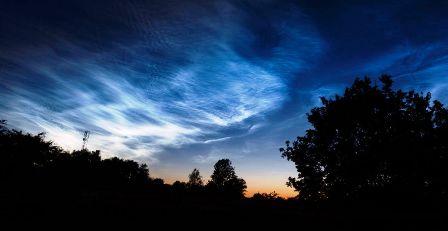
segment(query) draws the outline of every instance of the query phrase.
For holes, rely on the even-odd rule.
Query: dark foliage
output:
[[[141,187],[150,182],[147,166],[131,160],[125,160],[114,157],[114,158],[101,160],[100,151],[89,151],[85,149],[76,151],[69,153],[54,145],[50,141],[45,141],[43,133],[37,135],[25,134],[19,131],[7,129],[4,121],[0,126],[0,148],[1,152],[0,157],[1,163],[0,172],[0,178],[5,190],[28,190],[38,188],[49,191],[57,191],[61,190],[70,191],[90,190],[123,189]]]
[[[19,131],[8,129],[5,121],[0,121],[0,203],[1,207],[0,218],[9,216],[18,217],[32,217],[36,216],[51,217],[62,215],[68,216],[98,216],[106,218],[110,216],[140,216],[144,214],[155,216],[162,216],[167,213],[177,216],[189,216],[189,211],[203,208],[219,212],[232,210],[234,206],[238,206],[238,201],[244,198],[244,191],[246,187],[244,180],[237,177],[229,160],[219,160],[216,166],[225,167],[216,169],[213,179],[222,179],[216,187],[205,187],[202,178],[198,169],[194,169],[190,175],[188,183],[176,181],[172,185],[166,184],[159,178],[150,178],[147,165],[115,157],[106,159],[102,159],[99,151],[90,151],[86,149],[68,152],[46,140],[44,134],[33,135]]]
[[[214,171],[209,182],[208,181],[207,187],[210,191],[215,192],[221,195],[232,198],[240,198],[244,197],[244,193],[247,187],[246,182],[242,179],[237,177],[237,176],[230,160],[228,159],[220,159],[214,166]]]
[[[205,184],[203,184],[202,176],[200,174],[199,170],[195,168],[189,176],[188,186],[192,188],[197,187],[201,187]]]
[[[252,198],[252,199],[256,200],[265,201],[269,201],[282,200],[282,198],[274,191],[275,192],[267,193],[255,193]]]
[[[448,199],[448,112],[439,101],[430,102],[430,94],[417,93],[413,91],[406,92],[393,89],[391,77],[385,75],[380,78],[382,86],[373,85],[369,78],[356,79],[352,86],[346,89],[342,96],[337,95],[331,99],[322,98],[323,106],[312,109],[307,118],[312,126],[304,136],[300,136],[293,142],[286,141],[286,147],[280,149],[282,156],[295,163],[299,177],[289,179],[288,185],[300,192],[299,198],[306,201],[343,201],[361,204],[361,201],[371,201],[375,203],[391,205],[405,203],[413,206],[430,201],[440,204]]]

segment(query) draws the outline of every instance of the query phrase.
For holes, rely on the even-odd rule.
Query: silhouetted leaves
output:
[[[49,211],[61,209],[65,206],[77,206],[79,210],[84,206],[99,206],[96,208],[102,209],[112,205],[128,206],[135,207],[132,203],[136,203],[140,200],[145,203],[151,202],[151,206],[165,208],[171,206],[171,203],[202,204],[213,207],[215,203],[230,199],[243,199],[245,187],[245,181],[237,177],[229,160],[220,160],[215,166],[215,172],[211,182],[217,182],[216,187],[205,187],[202,178],[198,169],[194,169],[189,176],[189,182],[185,183],[177,181],[170,185],[165,183],[162,178],[150,178],[147,165],[116,157],[102,159],[99,151],[91,151],[84,149],[68,152],[46,140],[44,134],[33,135],[14,130],[8,129],[5,121],[0,121],[0,181],[2,185],[0,192],[2,196],[0,201],[3,205],[6,200],[14,209],[16,203],[35,204],[40,205],[39,209],[45,208]]]
[[[282,200],[282,198],[274,191],[275,192],[265,193],[255,193],[252,197],[252,199],[262,201],[269,201]]]
[[[312,109],[308,116],[312,128],[292,142],[286,142],[286,147],[280,149],[282,156],[295,163],[298,173],[298,177],[289,179],[288,185],[300,192],[300,198],[307,201],[336,200],[342,201],[346,200],[371,199],[392,201],[405,200],[409,201],[426,199],[439,200],[448,198],[448,112],[439,101],[430,102],[430,94],[423,95],[412,91],[406,92],[392,89],[392,79],[386,75],[381,77],[382,88],[372,84],[369,78],[356,79],[352,86],[346,89],[342,96],[337,95],[331,99],[322,98],[323,106]]]
[[[189,176],[189,179],[188,183],[189,187],[202,187],[203,185],[202,176],[200,174],[199,170],[195,168]]]
[[[244,197],[244,193],[247,187],[246,182],[242,179],[237,177],[233,166],[229,159],[221,159],[215,163],[214,167],[214,171],[211,177],[211,179],[208,183],[207,188],[212,191],[216,191],[218,193],[234,198],[239,198]]]
[[[0,137],[1,181],[6,185],[5,189],[11,189],[15,190],[19,187],[30,188],[37,187],[49,190],[61,190],[65,189],[80,190],[94,190],[110,188],[118,188],[141,187],[149,182],[150,180],[147,166],[139,164],[135,161],[116,158],[106,159],[102,160],[99,151],[89,151],[85,149],[80,150],[69,153],[56,146],[51,142],[45,141],[43,133],[37,135],[25,134],[19,131],[6,129],[6,124],[3,120],[0,126]]]

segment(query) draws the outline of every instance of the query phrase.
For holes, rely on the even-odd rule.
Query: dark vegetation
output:
[[[230,160],[224,159],[218,161],[208,183],[204,182],[198,169],[193,169],[188,182],[177,181],[172,184],[165,184],[163,180],[150,177],[148,167],[131,160],[116,158],[102,159],[99,151],[82,150],[67,152],[45,140],[43,134],[33,135],[7,128],[5,120],[0,123],[0,172],[2,217],[25,218],[71,216],[114,218],[136,218],[155,219],[159,217],[174,219],[183,218],[187,220],[208,219],[228,219],[254,220],[260,224],[269,220],[285,220],[294,225],[309,225],[318,220],[326,221],[330,226],[334,221],[352,221],[376,218],[384,218],[393,221],[421,219],[437,220],[441,222],[447,213],[448,186],[448,110],[438,101],[431,102],[430,94],[393,90],[390,76],[381,76],[381,86],[373,84],[369,78],[357,79],[351,87],[347,88],[342,96],[337,95],[331,99],[322,98],[322,106],[312,109],[308,116],[312,128],[292,142],[286,142],[286,147],[280,149],[282,156],[295,163],[299,176],[289,179],[287,184],[298,191],[298,197],[286,200],[273,193],[257,193],[251,198],[245,198],[246,182],[237,176]]]
[[[151,208],[166,209],[173,209],[185,202],[195,202],[199,199],[204,200],[190,206],[200,206],[203,201],[205,206],[210,203],[230,203],[243,199],[246,188],[246,182],[237,176],[230,160],[226,159],[219,160],[214,167],[214,171],[209,182],[204,185],[200,172],[195,168],[190,175],[187,183],[177,181],[171,185],[165,184],[162,179],[150,177],[147,165],[115,157],[107,159],[102,159],[99,151],[91,151],[84,149],[71,152],[67,152],[55,145],[50,141],[45,141],[44,133],[33,135],[19,131],[8,129],[5,121],[0,121],[0,148],[1,152],[0,181],[2,185],[1,196],[4,212],[13,214],[34,216],[36,213],[56,211],[82,211],[89,214],[93,211],[109,213],[117,211],[110,210],[109,206],[115,209],[129,206],[138,208],[140,202]]]
[[[438,101],[430,102],[430,94],[422,95],[412,91],[406,92],[392,90],[392,82],[389,76],[381,76],[382,87],[372,86],[370,79],[356,80],[352,87],[346,89],[343,96],[337,96],[333,99],[322,98],[322,107],[314,108],[307,117],[313,128],[306,131],[305,135],[297,138],[294,142],[286,142],[286,148],[281,148],[282,156],[294,162],[299,173],[297,178],[290,178],[288,184],[300,192],[300,199],[314,202],[330,200],[341,201],[375,200],[375,202],[398,202],[435,200],[439,202],[448,200],[448,110]]]

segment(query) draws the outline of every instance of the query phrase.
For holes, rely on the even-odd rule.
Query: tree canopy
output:
[[[18,187],[32,187],[62,189],[70,188],[79,190],[90,189],[94,189],[119,188],[124,189],[132,187],[142,187],[151,180],[147,166],[131,160],[126,160],[115,157],[108,159],[102,159],[100,155],[100,151],[90,151],[85,149],[68,152],[55,145],[50,141],[45,141],[45,136],[43,132],[37,135],[30,134],[6,128],[6,121],[0,122],[0,172],[0,178],[6,189],[14,190]]]
[[[393,90],[391,76],[384,75],[380,77],[381,87],[375,84],[368,78],[356,79],[351,87],[346,88],[342,96],[337,95],[332,98],[321,98],[322,106],[313,108],[307,117],[312,128],[292,142],[286,141],[286,147],[280,149],[282,157],[294,162],[299,175],[295,178],[290,177],[288,185],[299,191],[299,197],[304,200],[315,201],[331,199],[336,200],[351,200],[374,197],[396,199],[400,198],[417,199],[432,198],[447,199],[448,187],[448,110],[438,101],[431,102],[431,95],[411,91]]]
[[[185,183],[177,181],[171,186],[166,184],[162,179],[150,177],[147,164],[141,164],[135,161],[115,157],[103,159],[99,150],[91,151],[84,149],[68,152],[55,145],[50,141],[46,141],[44,133],[34,135],[10,129],[6,125],[6,121],[0,120],[0,180],[4,186],[2,192],[10,191],[14,195],[20,190],[26,194],[34,194],[36,189],[41,189],[46,193],[62,195],[61,191],[70,194],[80,192],[86,193],[99,192],[144,192],[160,194],[164,197],[168,197],[173,193],[179,195],[185,194],[194,195],[203,195],[207,194],[213,197],[218,196],[216,193],[234,198],[243,198],[246,187],[245,181],[237,177],[230,160],[226,159],[218,161],[215,165],[215,170],[207,187],[204,186],[203,180],[198,169],[194,169],[189,176],[189,181]]]
[[[189,175],[189,179],[188,184],[190,187],[201,187],[203,186],[203,182],[202,177],[200,174],[199,170],[195,168]]]
[[[214,171],[208,184],[209,188],[215,189],[219,193],[225,194],[228,196],[235,197],[239,198],[244,197],[244,193],[247,187],[245,181],[241,178],[236,175],[234,167],[232,166],[232,162],[228,159],[221,159],[216,162],[214,166]]]

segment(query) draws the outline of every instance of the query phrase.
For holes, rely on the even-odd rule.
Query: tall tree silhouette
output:
[[[221,159],[215,163],[214,167],[214,171],[208,184],[208,187],[217,191],[218,192],[230,197],[239,198],[244,197],[244,193],[247,187],[244,179],[238,178],[232,165],[232,162],[228,159]]]
[[[342,96],[336,95],[333,99],[321,98],[323,106],[312,109],[307,116],[312,128],[292,142],[286,141],[286,147],[280,149],[282,157],[294,162],[298,173],[298,178],[289,177],[288,185],[298,190],[300,199],[312,201],[329,199],[342,200],[352,200],[364,198],[387,198],[391,200],[406,199],[413,200],[430,198],[439,200],[448,198],[448,191],[448,112],[438,100],[431,103],[429,93],[424,95],[412,91],[392,90],[392,77],[385,75],[380,78],[383,87],[372,84],[370,78],[356,79],[351,87],[347,88]]]

